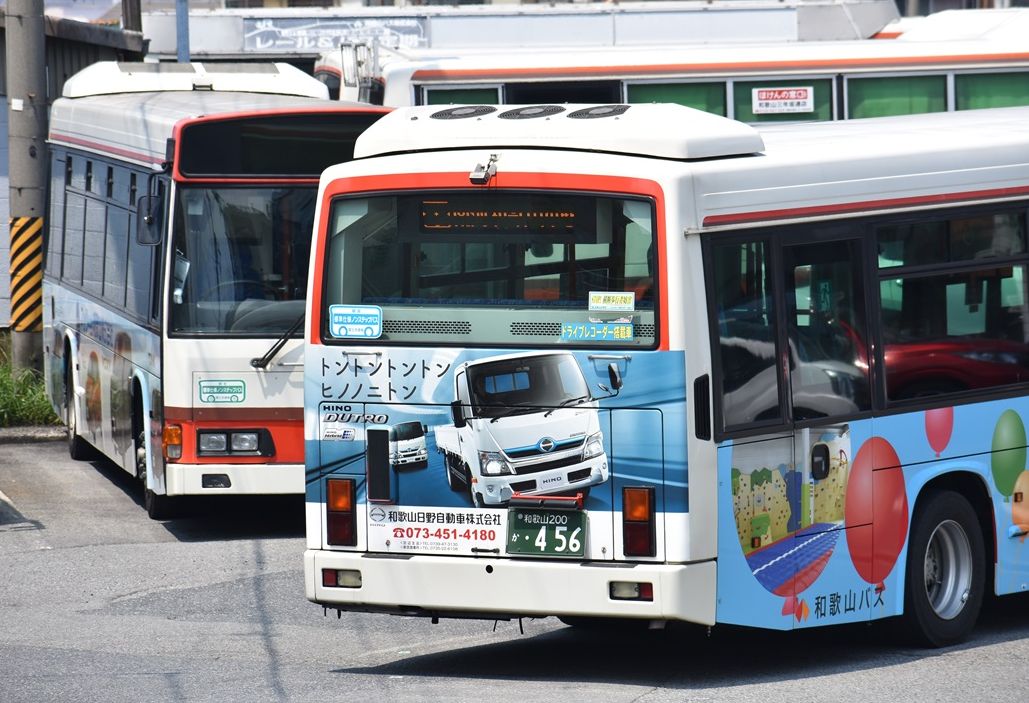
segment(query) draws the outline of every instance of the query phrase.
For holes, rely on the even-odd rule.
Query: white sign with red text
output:
[[[506,540],[507,510],[449,508],[369,504],[368,509],[368,546],[370,551],[401,553],[429,553],[457,555],[488,554],[501,554]]]
[[[814,90],[812,86],[803,86],[774,88],[776,87],[756,88],[752,90],[752,113],[756,115],[761,114],[808,113],[814,112]]]

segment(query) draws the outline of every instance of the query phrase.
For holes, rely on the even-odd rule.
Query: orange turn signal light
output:
[[[651,503],[653,494],[650,488],[642,488],[626,487],[623,491],[623,514],[625,520],[642,522],[650,520],[652,515]]]
[[[353,510],[354,502],[354,481],[351,479],[327,479],[327,509],[336,512],[347,512]]]

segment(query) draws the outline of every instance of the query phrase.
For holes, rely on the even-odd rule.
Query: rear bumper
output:
[[[304,558],[306,597],[313,602],[346,610],[386,611],[401,614],[491,618],[501,616],[597,616],[686,621],[714,625],[716,569],[714,560],[689,564],[617,564],[527,559],[523,560],[478,557],[398,556],[307,549]],[[609,597],[611,581],[648,582],[653,584],[653,602],[614,600]],[[360,570],[362,583],[360,588],[323,587],[321,569]]]
[[[305,468],[303,464],[185,464],[167,463],[165,467],[166,488],[168,496],[225,494],[246,495],[301,494],[305,492]],[[227,477],[230,486],[205,487],[205,476],[208,483],[222,484]]]

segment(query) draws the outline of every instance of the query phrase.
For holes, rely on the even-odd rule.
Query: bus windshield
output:
[[[464,344],[533,345],[603,344],[611,346],[653,346],[655,342],[655,231],[652,202],[644,199],[555,192],[494,191],[442,192],[337,199],[331,213],[325,288],[327,338],[344,337],[330,322],[332,307],[376,306],[382,310],[382,341],[408,342],[439,334],[442,341]]]
[[[174,259],[172,263],[170,333],[229,336],[280,335],[303,314],[316,193],[315,187],[233,186],[181,187],[177,194],[174,221]]]

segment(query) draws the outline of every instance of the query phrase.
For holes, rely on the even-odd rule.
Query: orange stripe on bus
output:
[[[411,79],[424,81],[437,80],[524,78],[566,76],[575,77],[687,74],[742,71],[780,71],[804,69],[886,68],[895,67],[942,65],[970,65],[988,63],[1009,63],[1029,60],[1029,53],[1002,53],[997,54],[922,56],[795,60],[770,63],[766,61],[713,63],[588,66],[521,68],[449,69],[422,69],[414,72]]]

